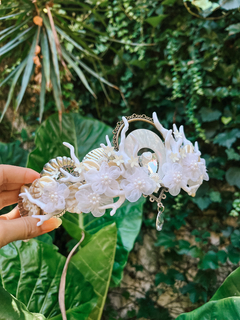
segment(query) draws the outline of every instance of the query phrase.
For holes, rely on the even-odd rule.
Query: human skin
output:
[[[0,248],[13,241],[20,240],[29,239],[43,234],[51,231],[60,226],[62,222],[61,219],[54,217],[44,222],[41,226],[37,226],[38,219],[29,216],[25,217],[21,217],[17,206],[13,210],[6,214],[0,216]],[[0,209],[9,205],[14,204],[18,202],[18,197],[20,190],[21,186],[25,184],[32,183],[36,179],[40,178],[40,174],[31,169],[8,165],[0,165]]]

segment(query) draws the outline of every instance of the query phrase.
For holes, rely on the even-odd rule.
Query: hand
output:
[[[44,222],[42,226],[37,227],[37,219],[29,216],[27,217],[21,217],[17,207],[10,212],[4,215],[0,215],[0,248],[5,245],[13,241],[18,240],[29,239],[43,234],[51,231],[60,226],[62,222],[61,219],[54,217]],[[21,186],[32,182],[40,177],[39,173],[36,172],[31,169],[7,165],[0,165],[0,210],[4,207],[18,202],[18,195],[20,191]]]

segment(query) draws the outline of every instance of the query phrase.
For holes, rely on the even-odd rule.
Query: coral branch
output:
[[[62,142],[64,143],[62,144],[70,149],[70,154],[72,159],[76,164],[80,164],[80,162],[78,158],[76,156],[74,150],[75,152],[75,148],[70,144],[66,142]]]

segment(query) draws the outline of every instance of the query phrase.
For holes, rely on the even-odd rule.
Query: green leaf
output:
[[[34,63],[33,58],[35,56],[35,52],[38,39],[38,31],[36,31],[31,47],[31,48],[28,55],[27,60],[26,66],[23,74],[21,88],[16,100],[16,109],[17,111],[19,107],[25,92],[28,84],[29,83],[33,68]]]
[[[214,143],[219,145],[222,146],[229,148],[231,147],[234,142],[238,139],[236,138],[240,138],[240,130],[236,128],[230,131],[226,131],[217,135],[214,140]]]
[[[231,241],[233,246],[237,248],[240,248],[240,230],[234,230],[234,231],[231,235]]]
[[[0,319],[3,320],[17,320],[15,319],[22,320],[44,320],[46,319],[43,315],[29,312],[24,304],[22,303],[13,296],[7,292],[4,288],[0,287],[0,296],[1,302],[0,315]]]
[[[175,235],[172,233],[166,232],[168,233],[162,232],[161,233],[158,238],[156,244],[155,242],[155,246],[164,246],[166,250],[167,249],[173,247],[174,247],[175,243],[174,241],[175,239]]]
[[[209,195],[212,202],[216,202],[220,203],[222,200],[220,192],[216,191],[211,191]]]
[[[8,95],[7,101],[4,107],[3,111],[1,115],[0,122],[1,122],[5,114],[13,96],[14,90],[17,82],[23,70],[26,65],[27,61],[27,59],[23,60],[25,61],[22,61],[17,72],[16,73],[12,81],[12,82]]]
[[[118,231],[118,236],[116,253],[115,260],[113,268],[112,277],[112,285],[117,285],[121,282],[123,275],[123,270],[127,262],[128,254],[132,249],[135,242],[137,236],[140,230],[142,222],[142,209],[145,199],[141,198],[135,203],[130,203],[127,201],[117,210],[116,214],[111,217],[108,212],[103,216],[99,218],[93,218],[91,214],[85,215],[84,214],[82,223],[80,223],[81,227],[79,225],[79,219],[81,219],[79,215],[75,214],[68,213],[63,216],[63,225],[67,232],[74,238],[78,240],[81,238],[81,228],[85,230],[89,233],[94,234],[100,230],[104,226],[111,224],[115,221]]]
[[[230,36],[240,32],[240,23],[236,23],[238,24],[233,24],[227,27],[226,30],[229,31],[228,35]]]
[[[31,312],[36,312],[42,314],[49,319],[59,320],[62,319],[58,303],[58,293],[61,274],[66,260],[66,258],[56,252],[56,247],[34,240],[29,240],[27,243],[22,241],[17,241],[6,246],[0,249],[0,285],[20,301],[26,305],[27,309]],[[67,275],[65,300],[67,316],[69,320],[86,320],[96,304],[96,297],[92,285],[86,281],[80,271],[70,262]]]
[[[234,160],[239,161],[240,159],[240,154],[236,153],[234,149],[232,148],[228,149],[225,150],[225,151],[227,154],[228,160]]]
[[[213,110],[209,108],[204,107],[202,108],[201,108],[200,112],[202,119],[203,122],[209,122],[214,121],[219,119],[222,113],[221,111],[217,110]]]
[[[0,56],[11,50],[19,44],[24,41],[29,37],[31,33],[29,32],[34,28],[32,27],[29,28],[25,30],[12,40],[8,42],[3,46],[0,49]]]
[[[81,51],[86,52],[84,53],[89,53],[86,50],[75,41],[64,32],[63,30],[56,26],[56,29],[60,35],[73,45],[73,46]]]
[[[49,49],[47,36],[45,30],[42,30],[41,37],[41,48],[43,59],[42,57],[43,68],[45,75],[47,86],[49,86],[50,82],[50,62]]]
[[[43,68],[42,72],[41,87],[39,103],[40,104],[39,113],[39,122],[43,121],[42,120],[42,118],[44,110],[45,101],[46,87],[46,81],[45,72]]]
[[[16,142],[8,143],[4,143],[0,142],[0,164],[6,164],[15,165],[23,167],[25,167],[27,162],[28,152],[20,147],[20,141],[14,141]]]
[[[18,25],[14,28],[11,27],[9,31],[2,36],[0,38],[0,42],[5,38],[9,36],[9,35],[17,30],[27,23],[31,18],[30,16],[28,19],[27,19],[22,23]]]
[[[52,53],[52,60],[56,76],[58,87],[59,85],[59,90],[61,90],[60,78],[60,74],[58,60],[57,50],[55,41],[53,33],[51,27],[49,23],[48,18],[45,17],[45,15],[42,15],[44,25],[46,28],[51,51]]]
[[[211,205],[211,199],[210,201],[209,197],[196,197],[192,199],[191,198],[192,202],[193,202],[202,210],[204,210],[209,207],[210,203]]]
[[[89,85],[85,76],[81,70],[77,65],[69,56],[63,48],[62,49],[62,53],[63,57],[71,67],[72,67],[79,77],[84,85],[91,94],[96,98],[96,96],[95,94]]]
[[[117,89],[119,88],[102,77],[97,73],[95,72],[79,59],[71,54],[71,56],[75,61],[78,64],[84,69],[99,80],[101,82],[105,83],[107,85],[116,89]]]
[[[52,62],[50,64],[50,77],[52,85],[54,99],[57,107],[58,111],[62,111],[62,95],[59,86],[57,77]]]
[[[226,264],[227,257],[227,253],[225,251],[221,250],[219,250],[217,254],[218,256],[219,261],[224,264],[225,262]]]
[[[169,15],[161,14],[155,17],[150,17],[144,20],[147,22],[154,27],[155,27],[161,23],[161,22]]]
[[[10,72],[10,74],[0,83],[0,87],[2,87],[14,74],[18,71],[21,66],[21,65],[20,63],[17,67],[16,66],[12,72]]]
[[[98,296],[98,302],[96,307],[91,313],[88,318],[88,320],[100,320],[105,302],[109,286],[111,277],[115,254],[116,249],[117,233],[117,229],[115,224],[112,224],[102,229],[91,237],[90,243],[89,241],[85,247],[84,244],[79,252],[73,256],[72,261],[76,266],[84,275],[86,280],[90,282],[93,286]]]
[[[8,19],[16,16],[22,13],[21,11],[15,14],[7,15],[9,16],[0,17],[0,20]]]
[[[231,185],[236,185],[239,189],[240,187],[240,168],[238,167],[232,167],[228,169],[226,173],[226,178],[227,182]]]
[[[214,270],[218,268],[218,257],[216,252],[212,251],[208,251],[204,257],[203,258],[200,264],[199,268],[203,270],[209,269],[213,269]]]
[[[42,171],[43,166],[52,158],[59,156],[69,156],[69,149],[62,145],[63,141],[68,142],[74,146],[77,157],[81,160],[87,153],[96,148],[100,147],[100,143],[104,143],[106,135],[112,136],[112,128],[95,119],[82,117],[78,114],[63,114],[62,119],[62,129],[61,131],[57,113],[49,117],[39,128],[36,133],[36,140],[35,138],[36,149],[30,154],[27,166],[39,172]]]
[[[240,268],[238,268],[227,277],[227,278],[208,303],[195,310],[191,312],[180,315],[176,320],[189,320],[202,319],[211,320],[215,319],[222,320],[233,320],[240,319],[240,284],[239,280],[240,276]]]
[[[221,119],[221,120],[224,125],[226,125],[232,121],[232,117],[226,117],[222,116]]]
[[[108,213],[98,219],[94,219],[89,222],[90,215],[86,216],[86,222],[88,222],[85,228],[89,233],[94,233],[98,230],[104,225],[112,223],[114,221],[116,224],[118,231],[118,237],[116,253],[112,276],[112,285],[117,285],[121,282],[123,275],[123,270],[126,265],[129,253],[133,248],[136,239],[139,233],[141,227],[142,221],[142,217],[143,205],[146,200],[142,197],[135,203],[131,203],[127,201],[118,209],[115,215],[111,217]]]

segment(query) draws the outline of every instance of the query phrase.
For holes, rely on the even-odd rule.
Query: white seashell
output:
[[[59,157],[52,159],[47,163],[45,164],[41,173],[41,177],[48,176],[53,178],[57,180],[65,176],[64,175],[60,170],[60,168],[61,168],[75,176],[77,176],[77,173],[73,171],[76,167],[75,163],[71,158],[64,156],[63,157]]]
[[[154,156],[156,157],[157,163],[157,172],[162,179],[163,175],[162,170],[162,166],[166,161],[166,156],[165,147],[162,141],[158,135],[151,131],[146,129],[138,129],[133,131],[126,137],[125,144],[125,151],[130,158],[133,153],[134,148],[137,153],[142,149],[148,149],[152,150],[155,155],[154,155],[153,154],[152,159],[154,159]],[[151,164],[151,169],[154,165],[155,164]],[[151,159],[150,162],[152,161]]]
[[[96,161],[91,159],[85,159],[87,160],[83,160],[83,162],[82,162],[86,171],[90,170],[91,169],[96,168],[98,170],[100,168],[100,164]]]
[[[83,158],[83,163],[86,160],[93,160],[97,162],[98,163],[102,163],[102,161],[104,161],[108,160],[107,154],[105,152],[103,148],[99,148],[95,149],[91,151]]]

